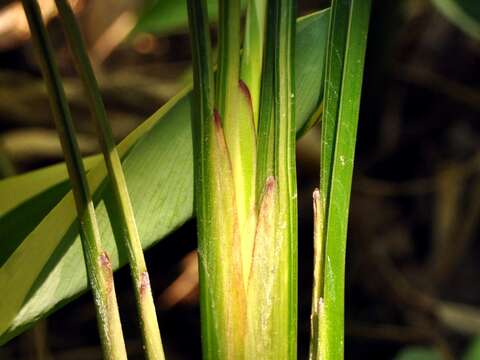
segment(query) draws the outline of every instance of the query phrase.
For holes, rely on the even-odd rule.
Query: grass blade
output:
[[[118,209],[122,239],[125,243],[130,264],[137,309],[140,317],[140,325],[145,352],[147,359],[161,359],[165,358],[147,269],[128,190],[119,155],[115,147],[111,128],[108,122],[106,112],[94,73],[90,63],[81,33],[70,5],[64,0],[56,0],[57,7],[59,12],[77,70],[81,78],[90,106],[110,180],[112,185],[115,201]]]
[[[213,166],[215,137],[214,110],[215,94],[213,68],[211,56],[211,42],[209,34],[206,1],[188,0],[188,9],[191,40],[194,83],[192,110],[192,133],[194,156],[194,178],[195,208],[197,216],[199,264],[200,301],[202,344],[203,357],[209,359],[221,358],[226,356],[226,349],[219,347],[226,342],[220,338],[217,329],[217,322],[223,315],[223,299],[218,297],[222,279],[220,272],[214,271],[216,263],[221,234],[217,233],[215,228],[216,210],[222,205],[216,194],[213,178],[216,170]],[[232,225],[232,221],[227,217],[232,214],[226,214],[229,229]],[[216,317],[216,311],[220,312]],[[231,185],[229,190],[233,191]]]
[[[344,355],[344,305],[345,263],[347,228],[357,126],[360,102],[364,60],[371,4],[371,0],[359,0],[341,1],[333,0],[332,4],[326,66],[325,93],[325,112],[322,125],[322,146],[320,192],[321,211],[323,215],[325,250],[323,277],[324,284],[323,293],[324,313],[320,314],[319,328],[318,333],[322,332],[319,355],[322,359],[342,359]],[[313,302],[321,302],[320,297]]]
[[[80,231],[87,270],[95,301],[99,331],[105,358],[110,359],[126,359],[126,352],[114,288],[112,268],[108,255],[102,248],[95,211],[85,175],[83,164],[74,132],[72,120],[64,91],[45,28],[42,21],[39,7],[35,0],[23,0],[23,4],[39,58],[40,66],[46,81],[55,122],[62,146],[73,191],[80,225]]]

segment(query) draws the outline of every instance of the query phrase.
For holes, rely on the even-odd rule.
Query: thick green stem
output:
[[[262,76],[262,82],[258,134],[257,201],[259,208],[257,235],[255,242],[255,250],[262,247],[262,237],[266,236],[269,240],[259,257],[263,256],[270,260],[256,263],[256,254],[253,255],[256,266],[252,271],[255,276],[249,284],[249,309],[257,307],[266,315],[256,314],[259,320],[269,319],[263,323],[251,324],[257,349],[269,359],[283,358],[296,359],[297,283],[297,218],[296,195],[294,94],[293,71],[294,48],[293,35],[295,30],[294,13],[294,1],[271,1],[268,6],[266,46]],[[270,187],[274,189],[273,222],[271,228],[262,224],[269,222],[267,213],[262,213]],[[272,231],[265,235],[262,227]],[[264,343],[263,348],[258,345]]]
[[[296,295],[297,242],[293,60],[295,22],[293,0],[271,1],[269,31],[272,35],[267,53],[269,71],[265,72],[268,84],[261,95],[266,101],[261,117],[268,122],[259,125],[262,163],[259,168],[261,178],[257,178],[257,141],[251,101],[248,88],[239,79],[239,25],[240,17],[238,1],[220,1],[220,35],[219,68],[215,97],[212,92],[213,76],[204,3],[190,0],[189,7],[194,69],[194,103],[192,115],[194,146],[196,207],[199,230],[199,246],[201,301],[204,356],[210,359],[247,359],[259,357],[263,359],[296,358],[296,320],[297,316]],[[214,96],[217,111],[212,109]]]
[[[135,292],[137,309],[139,313],[141,330],[146,358],[151,359],[161,359],[165,358],[147,269],[126,182],[119,155],[116,149],[112,133],[96,79],[86,51],[81,33],[71,8],[66,0],[56,0],[58,9],[78,73],[81,78],[90,107],[107,168],[119,212],[120,226],[124,243],[127,250]]]
[[[73,191],[80,225],[80,232],[89,281],[93,292],[96,308],[99,331],[105,358],[114,360],[121,359],[126,359],[126,352],[115,293],[111,263],[107,254],[102,248],[94,207],[86,179],[85,172],[75,136],[71,116],[59,73],[41,16],[39,7],[36,0],[22,0],[36,48],[41,69],[46,82],[55,122],[62,146]]]

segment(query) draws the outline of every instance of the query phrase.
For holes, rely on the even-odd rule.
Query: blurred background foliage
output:
[[[444,359],[480,360],[480,260],[480,122],[480,2],[476,0],[380,0],[373,3],[351,208],[347,265],[347,317],[346,358],[415,360]],[[71,0],[86,39],[117,141],[125,136],[190,81],[190,51],[184,2],[176,0]],[[62,153],[52,121],[46,91],[36,64],[22,7],[18,1],[3,1],[0,7],[0,169],[3,177],[62,161]],[[169,359],[194,359],[200,356],[199,319],[195,246],[195,223],[191,221],[146,253],[166,351]],[[89,296],[82,296],[0,349],[1,359],[99,359],[101,355],[97,337],[94,308]],[[320,130],[315,128],[298,143],[300,256],[299,357],[306,357],[308,341],[312,263],[311,191],[318,185]],[[78,131],[81,150],[85,155],[99,152],[81,85],[75,74],[52,0],[39,0],[53,41]],[[128,268],[116,273],[117,290],[129,355],[133,359],[143,357],[136,325],[134,299],[130,288]],[[327,1],[300,0],[299,16],[328,5]],[[213,39],[215,38],[216,1],[209,0]]]

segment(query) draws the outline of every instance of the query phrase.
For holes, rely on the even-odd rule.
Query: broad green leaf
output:
[[[16,217],[18,229],[29,226],[34,228],[2,265],[0,276],[1,291],[10,295],[0,298],[1,315],[0,320],[0,331],[2,338],[7,337],[8,329],[19,331],[26,321],[32,321],[37,316],[86,288],[86,272],[82,254],[82,248],[79,239],[75,205],[70,191],[41,221],[37,226],[18,213]],[[160,205],[155,202],[144,203],[142,207],[135,209],[140,225],[140,235],[142,239],[155,240],[157,235],[163,236],[171,230],[169,222],[173,216],[175,220],[185,221],[191,214],[191,209],[187,208],[176,209],[165,204],[178,204],[178,198],[186,197],[188,204],[192,195],[185,183],[190,183],[191,172],[184,158],[189,156],[189,141],[188,126],[180,128],[183,132],[176,127],[176,121],[168,121],[168,117],[188,117],[188,97],[177,97],[170,102],[177,105],[174,110],[169,112],[164,123],[162,135],[170,138],[165,142],[161,136],[156,136],[165,147],[160,155],[151,149],[156,132],[152,127],[160,117],[155,115],[122,142],[118,148],[120,155],[125,155],[129,149],[143,134],[148,133],[136,145],[135,156],[125,158],[124,164],[129,188],[136,199],[134,207],[142,196],[141,181],[135,180],[143,175],[154,164],[162,161],[155,161],[154,156],[172,156],[172,145],[176,152],[175,160],[166,164],[163,172],[144,180],[151,181],[143,184],[151,189],[150,200],[162,201],[162,194],[166,201]],[[101,190],[106,176],[106,170],[102,161],[98,161],[96,166],[88,173],[88,181],[96,203],[98,220],[104,247],[110,255],[114,268],[118,267],[120,249],[116,246],[109,220],[111,209],[106,209],[104,200],[113,196],[109,188],[103,194]],[[148,214],[156,211],[162,213],[165,222],[158,224],[159,218],[153,219]],[[171,172],[179,172],[176,178],[177,184],[173,186],[168,177],[175,178]],[[173,187],[179,191],[168,195],[168,189]],[[186,164],[187,169],[174,165],[175,161],[181,164]],[[165,113],[172,105],[158,111]],[[182,170],[186,170],[186,178],[181,177]],[[122,253],[121,261],[125,264],[125,257]],[[111,222],[115,225],[115,219],[112,214]],[[163,183],[165,187],[160,187],[157,182]],[[158,234],[152,236],[152,230]],[[177,148],[185,151],[176,151]]]
[[[13,209],[17,206],[23,203],[50,188],[61,183],[66,181],[68,177],[64,163],[60,163],[23,174],[6,178],[0,182],[0,217]],[[92,156],[84,159],[84,165],[87,172],[98,160],[99,156]]]
[[[188,28],[187,5],[185,0],[157,0],[149,2],[141,14],[133,32],[146,32],[165,35],[176,32],[187,32]],[[209,19],[218,19],[218,0],[207,0],[208,10]]]
[[[466,33],[475,39],[480,41],[480,1],[476,0],[432,0],[437,9],[456,25]]]
[[[56,166],[0,181],[0,254],[8,254],[0,264],[0,309],[0,344],[4,343],[34,322],[76,297],[88,288],[72,194],[68,190],[66,171],[63,165]],[[142,243],[147,248],[180,226],[193,215],[193,168],[190,117],[190,97],[185,95],[189,91],[184,91],[164,106],[121,142],[117,148],[121,157]],[[315,109],[320,99],[320,88],[315,85],[321,81],[324,51],[322,47],[315,46],[326,38],[326,25],[329,13],[323,12],[298,22],[296,73],[297,85],[296,110],[297,128],[301,127]],[[112,264],[115,269],[127,262],[124,250],[116,245],[112,228],[118,225],[114,211],[108,207],[113,195],[105,179],[106,171],[102,161],[97,157],[87,161],[88,179],[97,207],[97,216],[104,246],[110,253]],[[26,210],[34,212],[35,216],[24,216]],[[314,46],[303,39],[314,39]],[[8,218],[8,233],[3,221]],[[23,231],[23,236],[14,236],[19,231]]]
[[[174,33],[188,32],[188,21],[186,0],[154,0],[148,2],[144,9],[141,13],[134,29],[133,28],[133,33],[144,32],[160,35],[166,35]],[[205,0],[208,7],[208,17],[211,22],[216,22],[218,19],[218,0]],[[242,1],[242,5],[246,3],[246,1]]]

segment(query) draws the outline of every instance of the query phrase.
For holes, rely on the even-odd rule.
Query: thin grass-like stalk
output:
[[[274,70],[273,78],[274,100],[273,116],[274,120],[274,175],[278,183],[277,231],[275,236],[281,241],[285,252],[285,257],[280,264],[281,270],[280,282],[284,283],[285,288],[280,290],[285,292],[286,302],[282,310],[285,314],[280,326],[288,327],[288,333],[284,335],[288,345],[286,353],[289,359],[295,359],[297,352],[297,283],[298,279],[297,266],[298,259],[297,248],[297,194],[295,148],[296,141],[295,106],[294,59],[296,24],[296,2],[292,0],[278,0],[268,5],[277,7],[277,22],[274,37],[275,41]]]
[[[103,154],[112,186],[119,215],[120,225],[122,232],[122,239],[127,250],[135,292],[136,304],[140,319],[140,325],[146,358],[151,359],[165,359],[148,273],[140,239],[120,158],[116,149],[111,129],[95,76],[84,45],[84,41],[72,10],[67,1],[63,0],[56,0],[58,10],[68,41],[76,67],[81,79],[87,96]]]
[[[206,0],[187,0],[191,41],[194,84],[192,103],[192,133],[194,156],[194,175],[195,207],[197,219],[198,236],[199,270],[200,300],[202,347],[203,359],[216,359],[218,355],[220,342],[216,333],[215,320],[215,308],[211,298],[214,290],[210,281],[210,273],[208,268],[212,251],[211,241],[215,239],[208,219],[214,215],[214,209],[212,189],[208,186],[213,170],[209,161],[213,139],[211,135],[214,131],[213,127],[215,94],[213,67],[211,55],[211,43],[208,22]]]
[[[127,358],[114,287],[112,268],[108,255],[102,248],[94,207],[86,178],[83,164],[76,139],[70,112],[59,73],[41,16],[39,7],[36,0],[23,0],[23,4],[36,48],[41,69],[46,82],[55,122],[62,146],[72,187],[80,225],[80,232],[89,281],[94,296],[99,332],[105,359],[115,360]]]

